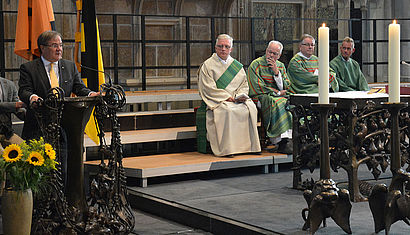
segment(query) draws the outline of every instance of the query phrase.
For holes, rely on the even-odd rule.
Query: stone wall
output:
[[[410,38],[410,20],[399,20],[402,19],[410,19],[410,13],[407,6],[409,4],[408,0],[371,0],[365,1],[366,3],[365,7],[362,6],[363,12],[363,18],[368,20],[363,22],[363,40],[374,40],[373,19],[386,19],[376,21],[376,40],[388,40],[388,25],[393,21],[390,19],[399,19],[398,22],[401,26],[401,38],[402,40]],[[387,62],[388,58],[388,44],[387,41],[377,43],[377,62]],[[377,66],[377,82],[388,82],[388,68],[387,64]],[[374,62],[373,44],[365,44],[363,51],[363,61]],[[401,42],[401,60],[410,61],[410,56],[408,53],[410,46],[410,42]],[[409,66],[401,65],[402,82],[410,82],[410,70]],[[363,69],[368,76],[370,81],[374,81],[374,73],[373,66],[368,66]]]
[[[235,41],[232,55],[246,65],[258,56],[264,53],[267,41],[273,39],[281,41],[285,44],[282,60],[286,64],[298,50],[298,40],[303,33],[308,33],[317,38],[317,29],[323,20],[331,29],[331,40],[340,40],[349,34],[347,21],[336,21],[337,18],[349,19],[351,0],[294,0],[290,1],[280,0],[216,0],[95,0],[97,14],[129,14],[117,17],[118,58],[118,66],[125,67],[142,66],[144,60],[147,66],[186,66],[186,46],[185,42],[165,43],[147,43],[145,59],[141,53],[141,17],[132,14],[150,14],[145,19],[146,26],[145,33],[145,40],[186,40],[186,16],[189,16],[190,40],[198,40],[190,47],[190,60],[192,66],[199,66],[212,52],[211,43],[201,43],[211,40],[211,20],[205,16],[254,17],[253,33],[250,18],[215,19],[215,34],[226,33],[232,35]],[[61,32],[64,39],[72,41],[64,43],[64,59],[74,59],[74,34],[76,26],[76,11],[75,0],[52,0],[54,11],[68,14],[55,14],[57,30]],[[402,6],[407,0],[393,0],[391,5],[384,0],[354,0],[355,7],[362,10],[364,18],[409,18],[409,13]],[[170,85],[165,89],[179,89],[186,88],[186,69],[147,69],[147,89],[159,89],[166,84]],[[114,67],[113,36],[113,15],[99,15],[98,17],[104,64],[105,67]],[[119,84],[127,84],[133,89],[141,89],[141,69],[119,69]],[[6,43],[6,68],[18,69],[19,65],[25,61],[13,53],[14,43]],[[5,39],[14,39],[16,15],[7,13],[5,17]],[[388,20],[377,25],[377,39],[386,39]],[[365,22],[362,27],[364,39],[372,39],[373,33],[371,23]],[[363,48],[363,61],[372,61],[372,44],[365,44]],[[379,43],[377,61],[387,60],[386,45]],[[17,1],[3,1],[3,10],[17,10]],[[252,33],[259,42],[256,46],[254,56],[248,43],[252,38]],[[409,38],[409,21],[402,25],[402,38]],[[18,72],[7,72],[7,78],[17,82],[19,76]],[[381,65],[377,75],[386,80],[386,67]],[[196,69],[191,69],[191,86],[196,87]],[[373,70],[371,66],[363,68],[371,83]],[[402,47],[402,58],[409,60],[408,55],[403,54],[410,48],[408,43]],[[338,45],[332,44],[331,57],[338,55]],[[288,18],[321,18],[321,20],[292,20]],[[403,68],[403,75],[408,77],[410,68]],[[114,76],[113,70],[108,70],[112,77]]]
[[[392,11],[393,13],[392,18],[405,19],[409,19],[410,17],[410,12],[408,7],[410,2],[409,0],[397,0],[395,1],[394,2],[394,6]],[[410,20],[408,20],[404,22],[403,21],[398,23],[401,23],[401,38],[404,39],[410,39]],[[401,56],[401,60],[408,61],[410,61],[410,53],[409,55],[410,48],[410,44],[408,41],[407,43],[403,43],[400,50]],[[401,65],[401,73],[402,81],[410,82],[410,66],[408,65]]]

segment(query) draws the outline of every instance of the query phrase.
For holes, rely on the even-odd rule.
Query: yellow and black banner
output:
[[[87,87],[94,91],[99,91],[99,86],[105,82],[103,63],[101,49],[98,26],[98,22],[96,17],[95,4],[94,0],[82,0],[82,6],[81,29],[81,65],[83,66],[81,70],[81,76],[83,80],[87,85]]]
[[[94,0],[77,0],[77,8],[79,13],[81,10],[81,24],[77,24],[80,31],[76,33],[76,48],[78,49],[77,43],[81,42],[81,66],[78,66],[79,71],[81,71],[81,77],[87,87],[94,91],[99,91],[100,85],[105,83],[104,69],[98,27],[98,22],[96,17],[95,4]],[[94,120],[93,112],[85,128],[85,132],[97,145],[99,144],[98,129]],[[78,65],[78,58],[75,58],[77,63]],[[78,23],[80,18],[78,14]],[[76,57],[78,57],[77,53]]]

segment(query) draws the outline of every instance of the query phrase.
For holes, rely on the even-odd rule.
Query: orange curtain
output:
[[[17,24],[16,29],[15,46],[14,53],[28,60],[32,60],[35,56],[39,57],[40,53],[37,44],[37,39],[40,34],[45,31],[50,30],[55,30],[55,22],[52,4],[51,0],[20,0],[18,8]]]

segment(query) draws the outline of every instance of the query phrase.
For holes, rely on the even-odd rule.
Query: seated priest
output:
[[[288,76],[291,83],[289,88],[290,92],[298,94],[318,93],[318,78],[319,70],[318,63],[318,56],[313,55],[315,46],[315,40],[312,36],[308,34],[304,34],[301,39],[299,46],[300,51],[290,60],[288,67]],[[339,92],[339,86],[337,81],[335,72],[330,68],[329,75],[329,86],[333,92]]]
[[[249,94],[252,99],[257,100],[263,115],[263,124],[272,145],[279,146],[269,150],[287,154],[291,154],[293,150],[291,141],[289,140],[292,135],[292,117],[290,112],[286,110],[287,100],[285,96],[287,94],[290,82],[287,76],[286,69],[283,63],[278,60],[282,53],[283,47],[282,43],[275,41],[270,41],[267,48],[266,47],[265,55],[254,60],[248,68],[248,72]]]
[[[351,37],[345,37],[340,48],[340,54],[333,59],[330,63],[330,67],[335,71],[337,80],[339,85],[339,91],[343,92],[346,91],[365,91],[369,90],[367,81],[363,74],[361,70],[358,62],[351,58],[351,55],[355,52],[354,41]]]
[[[248,95],[249,89],[245,71],[242,64],[230,56],[233,45],[233,38],[226,34],[222,34],[217,37],[215,48],[216,52],[202,64],[199,70],[199,82],[198,86],[200,95],[206,106],[206,136],[210,143],[211,149],[215,156],[227,157],[231,157],[235,154],[246,153],[250,152],[259,153],[261,150],[257,128],[257,110],[255,105]]]

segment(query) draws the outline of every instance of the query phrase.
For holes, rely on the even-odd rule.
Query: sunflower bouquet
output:
[[[39,190],[42,185],[46,182],[46,178],[52,170],[56,170],[56,152],[50,144],[44,142],[43,137],[38,140],[34,140],[26,141],[18,145],[12,144],[6,147],[0,158],[0,182],[5,175],[6,183],[4,188],[8,190],[23,191],[29,189],[33,190],[35,192]]]

